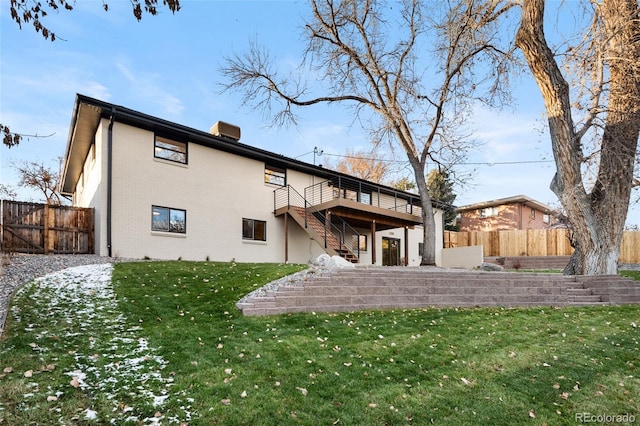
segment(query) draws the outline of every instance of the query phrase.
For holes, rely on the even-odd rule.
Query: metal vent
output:
[[[230,139],[236,141],[240,141],[241,132],[240,127],[221,121],[217,121],[211,128],[209,132],[215,136]]]

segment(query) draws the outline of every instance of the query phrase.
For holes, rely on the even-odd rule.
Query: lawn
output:
[[[392,310],[326,314],[315,313],[261,317],[242,317],[234,304],[241,296],[277,277],[300,270],[303,266],[175,261],[116,264],[111,285],[82,287],[79,281],[64,292],[59,285],[28,284],[15,297],[6,335],[0,345],[0,423],[9,424],[156,424],[224,425],[327,424],[357,425],[420,424],[569,425],[601,419],[610,422],[640,420],[640,306],[509,309],[500,308]]]

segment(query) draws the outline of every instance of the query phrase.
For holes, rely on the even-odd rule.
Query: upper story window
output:
[[[156,135],[154,145],[154,157],[183,164],[187,164],[187,144],[184,142],[179,142],[158,136]]]
[[[361,192],[359,194],[359,202],[360,202],[364,204],[371,204],[371,193]]]
[[[334,198],[342,198],[354,201],[365,204],[371,204],[372,194],[368,192],[360,192],[356,190],[334,188],[333,190],[334,194]]]
[[[479,216],[482,218],[490,217],[499,215],[498,214],[498,208],[496,207],[490,207],[488,208],[484,208],[479,210]]]
[[[159,231],[186,234],[186,210],[156,206],[152,206],[152,231]]]
[[[286,169],[270,165],[265,163],[265,170],[264,179],[265,183],[281,186],[286,186]]]
[[[531,209],[531,219],[534,220],[535,220],[536,216],[536,212],[535,209]]]

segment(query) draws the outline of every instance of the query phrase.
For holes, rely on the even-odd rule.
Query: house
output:
[[[416,265],[420,263],[419,247],[422,242],[421,202],[417,195],[373,183],[240,143],[240,128],[223,122],[216,123],[208,133],[78,94],[75,102],[61,177],[61,192],[72,200],[74,206],[95,208],[95,244],[97,254],[111,257],[229,261],[306,263],[323,253],[345,257],[355,263],[379,265]],[[434,209],[437,227],[436,242],[438,248],[443,246],[442,210]]]
[[[509,230],[544,229],[556,226],[559,222],[559,217],[552,208],[531,198],[524,195],[520,195],[488,201],[457,207],[459,231],[486,231]]]

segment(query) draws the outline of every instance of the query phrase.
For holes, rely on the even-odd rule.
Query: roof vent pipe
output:
[[[241,132],[240,127],[221,121],[217,121],[210,129],[210,133],[215,136],[224,138],[232,140],[236,142],[240,140]]]

